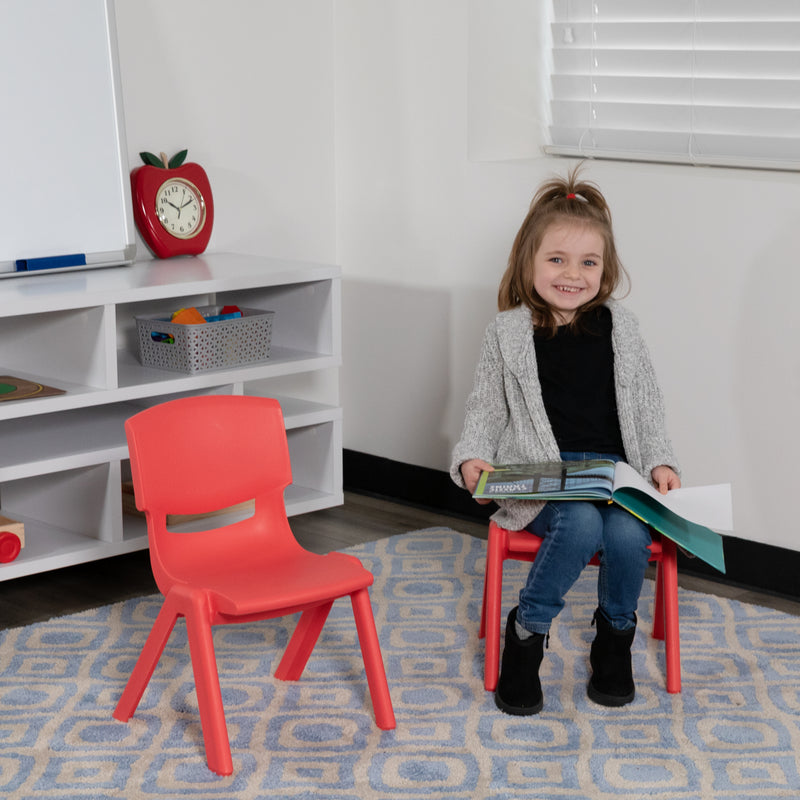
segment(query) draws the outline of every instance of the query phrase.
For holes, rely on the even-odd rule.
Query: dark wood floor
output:
[[[155,593],[157,589],[153,581],[147,551],[135,553],[0,583],[0,629],[20,626],[130,598]],[[482,522],[464,520],[365,495],[346,493],[343,506],[293,517],[290,524],[299,543],[311,551],[323,553],[413,530],[444,525],[465,534],[486,538],[486,525]],[[789,600],[689,576],[680,576],[680,582],[683,587],[775,608],[800,616],[800,602]]]

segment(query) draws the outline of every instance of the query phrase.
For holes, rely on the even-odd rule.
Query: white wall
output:
[[[252,252],[323,261],[335,260],[333,13],[331,0],[237,0],[228,4],[212,0],[116,0],[118,39],[129,152],[132,167],[140,164],[139,151],[174,153],[188,147],[188,160],[202,163],[211,180],[216,212],[212,248],[218,251]]]
[[[404,462],[445,470],[457,436],[484,326],[494,313],[496,289],[513,237],[539,180],[572,164],[538,155],[545,115],[540,43],[546,33],[541,4],[510,0],[502,5],[485,0],[339,0],[336,5],[337,250],[345,271],[345,365],[342,382],[346,447]],[[798,437],[796,425],[800,370],[797,357],[799,272],[794,263],[800,250],[798,175],[790,174],[592,161],[586,173],[603,187],[614,211],[618,246],[634,281],[628,304],[640,315],[666,395],[670,427],[688,484],[733,482],[737,535],[800,550],[789,478]]]

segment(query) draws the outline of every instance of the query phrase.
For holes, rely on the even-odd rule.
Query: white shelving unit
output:
[[[201,257],[136,263],[132,266],[14,279],[0,282],[0,375],[11,375],[67,390],[63,395],[0,402],[0,514],[25,522],[25,546],[16,561],[0,565],[0,581],[146,548],[147,540],[144,520],[122,513],[121,483],[129,476],[128,455],[123,426],[125,419],[145,407],[179,396],[214,393],[275,395],[270,392],[270,379],[341,366],[341,302],[340,269],[335,266],[229,254],[208,254]],[[180,307],[229,304],[274,311],[270,358],[262,363],[190,374],[143,367],[138,360],[135,314],[170,313]],[[285,493],[288,514],[298,514],[342,503],[341,408],[291,397],[278,397],[284,410],[294,481]]]

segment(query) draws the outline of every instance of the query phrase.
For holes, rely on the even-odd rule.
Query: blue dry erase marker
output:
[[[85,254],[75,254],[27,259],[19,259],[15,261],[16,272],[20,272],[63,268],[86,265],[86,258]]]

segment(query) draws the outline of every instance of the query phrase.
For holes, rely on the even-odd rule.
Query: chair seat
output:
[[[234,570],[197,576],[197,582],[213,599],[213,604],[218,612],[230,616],[247,616],[260,613],[263,618],[271,616],[270,612],[291,613],[296,609],[328,600],[332,597],[345,597],[354,592],[372,585],[374,578],[357,560],[344,554],[334,553],[323,555],[309,553],[303,557],[274,562],[252,563]]]

